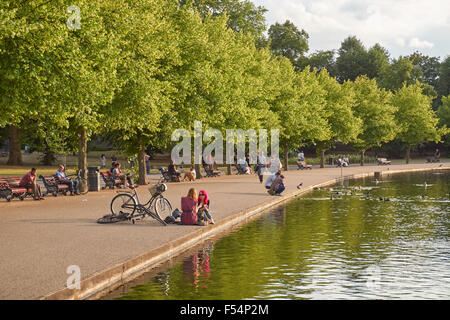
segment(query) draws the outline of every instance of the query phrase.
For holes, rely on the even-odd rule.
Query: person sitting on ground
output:
[[[171,177],[171,179],[178,181],[180,180],[181,173],[180,173],[177,171],[173,161],[172,159],[168,167],[168,172]]]
[[[58,169],[55,175],[59,183],[62,184],[68,185],[69,189],[70,192],[72,196],[75,194],[80,196],[78,182],[77,180],[73,180],[67,177],[64,171],[65,167],[61,164]]]
[[[196,172],[193,166],[191,166],[189,171],[184,173],[183,181],[195,181],[196,177]]]
[[[273,182],[269,191],[269,194],[279,196],[285,190],[284,181],[284,176],[280,174],[282,173],[277,171],[275,179]]]
[[[209,211],[209,205],[208,196],[205,190],[201,190],[198,195],[198,217],[199,221],[206,221],[207,223],[214,224],[214,221]]]
[[[240,169],[241,170],[246,174],[251,174],[251,169],[248,164],[246,160],[242,158],[238,161],[238,165]]]
[[[181,198],[181,207],[182,211],[181,218],[181,223],[185,225],[193,225],[197,224],[198,220],[197,212],[197,204],[198,198],[197,193],[195,188],[191,188],[188,192],[187,196]]]
[[[280,173],[279,171],[277,172],[272,174],[268,176],[267,180],[266,178],[265,188],[267,189],[271,189],[272,184],[275,179],[277,174]]]
[[[26,173],[21,179],[19,185],[21,187],[28,189],[32,189],[33,193],[33,196],[34,200],[44,200],[40,187],[37,183],[36,176],[36,168],[32,168],[30,172]]]
[[[349,165],[349,159],[347,156],[343,158],[343,160],[345,164],[344,166],[348,167]]]
[[[440,150],[438,149],[436,149],[434,157],[435,158],[434,160],[438,162],[440,158]]]

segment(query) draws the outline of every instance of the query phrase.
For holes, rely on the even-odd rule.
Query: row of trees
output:
[[[71,1],[59,0],[52,1],[36,0],[18,2],[5,0],[0,5],[0,127],[9,127],[11,144],[10,164],[20,163],[20,135],[25,133],[44,149],[53,151],[78,150],[80,167],[86,175],[87,159],[87,141],[96,133],[111,139],[130,154],[138,154],[140,176],[139,183],[146,184],[144,154],[148,146],[166,148],[171,146],[171,132],[178,127],[193,130],[194,120],[202,121],[204,130],[213,127],[224,131],[228,128],[257,129],[280,129],[280,140],[286,161],[289,150],[308,144],[316,144],[321,154],[338,142],[354,145],[363,155],[366,150],[397,138],[409,146],[428,141],[438,141],[448,130],[443,126],[438,126],[438,119],[431,106],[432,98],[426,84],[417,81],[404,83],[395,90],[388,90],[368,75],[360,75],[352,79],[337,78],[325,68],[299,68],[305,48],[299,57],[289,50],[278,50],[297,36],[306,37],[304,32],[278,32],[275,25],[269,31],[269,40],[264,37],[263,8],[254,6],[248,1],[231,0],[227,1],[128,0],[78,1],[80,11],[79,28],[68,28]],[[449,98],[443,97],[442,119],[448,118]],[[278,43],[276,39],[283,39],[283,33],[289,38]]]

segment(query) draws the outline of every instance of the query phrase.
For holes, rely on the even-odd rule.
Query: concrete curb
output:
[[[450,167],[442,167],[438,168],[427,168],[396,170],[382,170],[365,173],[348,175],[341,178],[335,178],[322,183],[310,186],[279,197],[274,200],[251,208],[240,212],[216,222],[216,224],[203,227],[189,234],[127,261],[92,276],[86,279],[81,282],[81,289],[74,289],[64,288],[41,298],[45,300],[62,300],[95,299],[104,295],[122,285],[140,276],[151,268],[168,260],[205,240],[237,226],[242,225],[262,215],[267,209],[271,209],[284,203],[289,200],[311,191],[316,188],[332,185],[344,180],[368,177],[377,175],[381,176],[401,173],[448,170]]]

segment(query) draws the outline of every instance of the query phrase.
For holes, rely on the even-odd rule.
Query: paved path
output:
[[[98,225],[95,220],[109,212],[109,204],[115,193],[111,189],[83,196],[69,197],[59,196],[55,199],[51,196],[40,202],[29,199],[22,202],[15,200],[9,203],[0,200],[0,299],[37,299],[64,288],[69,275],[66,272],[68,266],[79,265],[83,279],[156,248],[170,241],[180,238],[201,227],[172,225],[165,227],[152,219],[133,225],[127,222],[113,225]],[[190,187],[207,190],[211,199],[213,215],[216,221],[273,199],[268,194],[255,175],[247,176],[232,176],[202,179],[192,183],[168,184],[169,189],[166,195],[174,207],[180,207],[180,197],[185,195]],[[303,171],[286,171],[286,193],[294,192],[299,182],[303,182],[306,187],[340,177],[341,168],[326,168]],[[421,168],[436,168],[441,164],[413,164],[406,165],[351,167],[343,169],[344,175],[348,175],[385,170],[397,170]],[[140,187],[139,192],[141,197],[147,198],[147,187]],[[449,167],[449,162],[443,165]]]

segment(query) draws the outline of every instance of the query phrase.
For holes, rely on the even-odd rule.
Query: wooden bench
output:
[[[5,198],[9,203],[12,199],[17,198],[23,201],[27,196],[33,195],[33,190],[18,186],[20,182],[20,177],[8,177],[6,178],[0,178],[0,198]]]
[[[40,175],[39,177],[42,181],[46,189],[46,191],[45,195],[50,194],[51,194],[55,197],[60,193],[66,196],[68,191],[69,191],[69,186],[65,184],[61,184],[57,182],[55,176],[51,175]]]
[[[391,163],[391,161],[390,161],[385,158],[380,158],[376,159],[378,160],[378,165],[390,165]]]
[[[124,184],[121,179],[115,179],[110,171],[102,171],[104,172],[100,172],[100,174],[102,178],[105,183],[105,187],[102,189],[111,188],[109,189],[114,189],[116,186],[119,187],[123,186]]]

